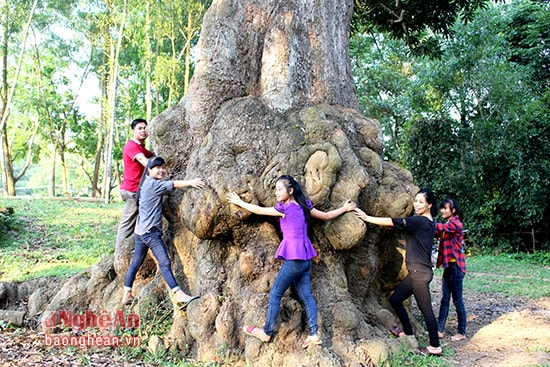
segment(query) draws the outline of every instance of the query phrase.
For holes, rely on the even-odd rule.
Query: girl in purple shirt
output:
[[[274,328],[279,311],[282,297],[286,290],[293,284],[306,309],[308,327],[308,335],[303,344],[303,349],[312,344],[322,344],[318,334],[317,315],[317,306],[311,292],[310,279],[311,261],[317,254],[307,234],[308,221],[311,217],[324,220],[328,220],[355,209],[355,203],[348,201],[340,208],[325,212],[313,208],[311,201],[307,199],[297,181],[291,176],[285,175],[278,178],[275,188],[275,193],[278,204],[274,207],[262,207],[245,202],[235,193],[228,193],[229,202],[256,214],[280,217],[280,225],[283,238],[275,254],[276,259],[284,260],[270,293],[266,321],[263,328],[245,325],[243,329],[245,333],[257,338],[263,342],[269,342],[273,334]]]

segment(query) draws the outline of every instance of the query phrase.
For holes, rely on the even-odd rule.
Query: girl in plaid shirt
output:
[[[447,198],[441,202],[440,208],[440,212],[446,223],[435,223],[435,236],[440,239],[439,243],[438,258],[436,267],[443,267],[444,269],[442,280],[442,297],[439,311],[438,324],[439,338],[443,337],[446,322],[449,311],[449,307],[451,296],[456,309],[458,322],[457,334],[449,339],[454,341],[466,339],[466,312],[463,299],[463,282],[466,271],[465,257],[463,251],[463,225],[460,218],[460,210],[457,201],[453,199]]]

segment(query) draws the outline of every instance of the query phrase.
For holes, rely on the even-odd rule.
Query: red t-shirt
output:
[[[129,140],[123,148],[123,165],[124,165],[122,182],[119,189],[133,192],[137,192],[138,187],[145,168],[140,162],[134,158],[140,153],[143,153],[147,159],[153,156],[153,152],[145,148],[145,146],[140,144],[133,140]]]

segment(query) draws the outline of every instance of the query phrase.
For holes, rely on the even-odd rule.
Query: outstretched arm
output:
[[[311,209],[310,213],[313,218],[324,220],[329,220],[337,217],[345,213],[353,210],[356,208],[356,204],[350,200],[348,200],[339,208],[326,212],[321,211],[316,209],[315,208]]]
[[[195,188],[200,189],[204,188],[206,184],[204,180],[200,178],[194,178],[196,179],[186,180],[177,180],[173,181],[174,187],[176,189],[180,188],[184,188],[190,186]]]
[[[283,216],[284,214],[276,210],[272,207],[261,207],[257,205],[245,202],[235,193],[231,191],[227,196],[229,202],[233,204],[243,208],[255,214],[261,215],[276,216]]]
[[[143,167],[147,167],[148,159],[143,153],[138,153],[134,158],[134,160],[139,162]]]
[[[367,215],[365,212],[358,208],[355,208],[354,210],[357,217],[362,220],[366,222],[383,226],[393,226],[393,222],[391,218],[387,217],[375,217]]]
[[[446,232],[455,235],[462,232],[463,230],[462,223],[458,220],[450,220],[450,221],[443,223],[435,223],[436,232],[436,236],[439,236],[441,233]]]

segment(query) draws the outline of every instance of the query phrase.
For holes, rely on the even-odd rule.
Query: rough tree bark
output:
[[[248,201],[265,206],[276,205],[273,190],[276,178],[282,174],[292,174],[301,183],[317,208],[327,210],[337,207],[347,199],[355,200],[361,208],[373,215],[399,217],[412,213],[412,198],[417,190],[408,172],[380,158],[383,142],[378,121],[361,116],[353,85],[348,52],[349,29],[353,0],[281,1],[255,0],[220,0],[214,2],[206,14],[197,50],[196,68],[189,91],[176,107],[161,114],[150,123],[150,135],[155,152],[166,159],[174,179],[204,177],[208,184],[206,189],[179,191],[168,197],[165,204],[166,225],[165,236],[178,280],[189,293],[202,295],[183,312],[175,311],[169,340],[172,348],[179,348],[187,355],[203,361],[224,361],[230,356],[237,365],[272,366],[355,366],[376,364],[391,343],[383,326],[393,322],[387,311],[389,293],[403,272],[403,247],[393,231],[368,226],[349,213],[327,223],[313,221],[310,235],[319,254],[312,269],[312,288],[319,307],[319,324],[323,345],[311,347],[304,353],[300,344],[306,336],[305,312],[292,290],[283,298],[280,316],[272,342],[265,345],[239,331],[243,324],[263,325],[270,289],[281,263],[272,259],[280,239],[277,220],[255,216],[226,203],[227,192],[236,191]],[[72,307],[98,309],[115,306],[122,294],[123,266],[115,272],[111,264],[104,262],[95,266],[89,274],[75,278],[63,288],[83,303]],[[142,303],[161,300],[166,295],[160,272],[150,276],[154,263],[149,259],[134,288]],[[62,309],[67,302],[62,290],[49,305],[50,310]]]
[[[263,325],[270,288],[280,264],[272,258],[280,238],[276,221],[248,215],[227,204],[226,193],[236,191],[250,201],[269,207],[275,204],[273,189],[276,178],[282,174],[292,174],[303,184],[316,207],[330,210],[349,198],[374,215],[403,216],[410,213],[415,189],[409,173],[380,159],[383,143],[378,122],[361,116],[351,75],[349,56],[349,28],[353,1],[283,1],[215,1],[205,16],[197,53],[196,69],[188,94],[177,106],[154,119],[151,124],[151,136],[156,152],[167,160],[176,178],[204,177],[210,186],[204,190],[192,190],[170,197],[172,241],[176,249],[192,293],[202,293],[201,301],[188,309],[188,318],[181,323],[187,343],[194,342],[197,358],[205,360],[219,359],[220,348],[244,352],[241,358],[256,365],[342,365],[342,361],[367,361],[379,357],[371,350],[373,337],[382,335],[376,314],[386,306],[387,292],[399,275],[402,261],[393,234],[377,229],[366,232],[366,227],[350,213],[328,223],[313,223],[311,234],[319,253],[312,274],[312,287],[319,306],[321,334],[326,346],[305,355],[300,349],[305,333],[304,311],[291,292],[283,301],[280,320],[274,342],[267,346],[242,335],[239,328],[246,323]],[[176,319],[174,335],[178,335]]]

